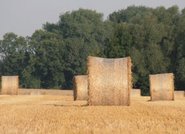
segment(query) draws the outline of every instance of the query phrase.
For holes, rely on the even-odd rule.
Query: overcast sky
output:
[[[104,14],[105,17],[109,14],[120,9],[122,9],[132,5],[141,5],[151,7],[165,6],[167,8],[173,5],[178,5],[180,9],[181,9],[185,8],[185,0],[0,0],[0,39],[2,39],[2,37],[5,33],[9,32],[13,32],[19,35],[24,36],[30,36],[36,29],[40,29],[45,22],[57,22],[58,20],[59,15],[68,11],[76,10],[80,8],[91,9],[95,10]]]

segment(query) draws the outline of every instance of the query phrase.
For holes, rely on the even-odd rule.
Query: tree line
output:
[[[132,69],[133,75],[133,87],[142,89],[142,94],[146,95],[149,94],[149,74],[173,72],[175,75],[175,85],[176,89],[181,89],[185,88],[185,9],[181,10],[176,6],[173,6],[169,8],[160,7],[156,8],[151,8],[140,6],[130,6],[130,7],[111,13],[105,21],[103,18],[103,14],[90,10],[84,9],[80,9],[76,11],[67,12],[60,16],[57,23],[48,23],[44,24],[42,29],[37,30],[29,37],[25,37],[19,36],[14,33],[6,33],[0,41],[0,75],[19,75],[21,87],[32,88],[73,88],[72,80],[74,75],[82,74],[86,74],[87,70],[86,65],[88,55],[112,58],[131,56],[133,65]]]

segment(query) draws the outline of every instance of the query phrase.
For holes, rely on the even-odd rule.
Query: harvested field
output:
[[[21,88],[20,90],[19,88],[19,95],[73,95],[73,92],[71,90],[67,90],[53,89],[25,89]]]
[[[158,133],[181,134],[185,133],[185,98],[176,98],[175,101],[149,101],[151,97],[141,97],[131,96],[131,106],[85,106],[86,102],[84,101],[73,101],[73,96],[65,95],[61,96],[43,95],[31,95],[33,96],[26,95],[14,96],[4,95],[0,95],[0,134],[7,134],[57,134],[70,133],[78,134],[86,133],[84,134],[91,133],[101,134],[104,133],[117,133],[115,134],[124,133],[124,134],[131,133],[140,133],[144,134],[153,133]]]

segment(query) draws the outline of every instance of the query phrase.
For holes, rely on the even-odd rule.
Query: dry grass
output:
[[[66,96],[71,95],[69,96],[73,95],[73,92],[70,90],[65,90],[61,89],[63,90],[59,89],[26,89],[20,88],[19,91],[19,95],[68,95]]]
[[[131,133],[137,133],[146,134],[151,133],[156,134],[162,134],[166,133],[171,134],[181,134],[185,133],[185,98],[176,98],[175,101],[155,101],[157,102],[147,101],[151,98],[147,97],[131,97],[131,106],[78,106],[81,104],[86,104],[83,102],[76,102],[72,101],[74,96],[42,96],[44,95],[30,96],[24,95],[18,96],[14,96],[2,95],[0,98],[0,134],[5,134],[59,134],[69,133],[80,134],[96,133],[100,134],[104,133],[108,134],[117,133],[115,134],[124,133],[124,134]]]

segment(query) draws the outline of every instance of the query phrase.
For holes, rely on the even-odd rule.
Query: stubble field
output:
[[[0,134],[60,134],[71,133],[80,134],[84,133],[101,134],[111,134],[115,133],[116,134],[122,133],[127,134],[127,133],[131,134],[138,133],[146,134],[150,133],[159,134],[165,134],[163,133],[172,134],[176,133],[179,134],[185,134],[185,97],[178,98],[174,101],[157,101],[153,102],[149,101],[150,97],[138,97],[136,96],[131,98],[131,106],[86,106],[86,101],[78,101],[74,102],[72,96],[65,96],[37,95],[22,95],[16,96],[0,95]]]

